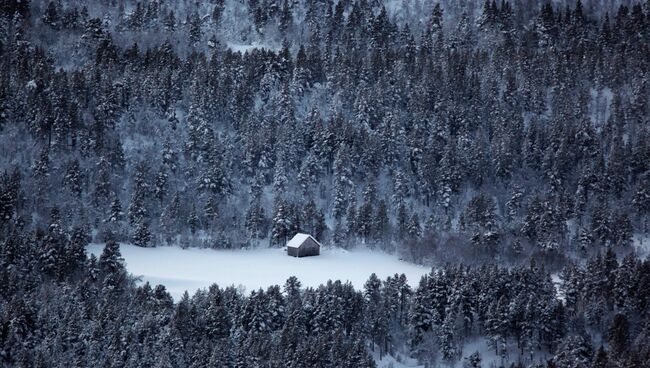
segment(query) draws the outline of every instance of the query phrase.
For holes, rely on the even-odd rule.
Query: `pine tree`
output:
[[[488,197],[481,193],[480,195],[476,196],[469,202],[465,211],[465,215],[464,217],[466,225],[468,225],[472,228],[476,226],[482,229],[491,230],[496,228],[496,205],[491,197]]]
[[[141,219],[137,223],[132,238],[133,244],[142,247],[146,247],[150,246],[152,238],[147,222]]]
[[[50,224],[48,228],[47,233],[43,236],[42,241],[39,258],[40,268],[43,273],[51,277],[58,278],[63,277],[65,261],[64,249],[67,240],[63,230],[60,216],[59,209],[55,207],[51,211],[50,220]]]
[[[592,247],[593,243],[593,238],[587,229],[581,228],[578,233],[578,243],[579,249],[583,252],[585,252]]]
[[[427,35],[429,39],[425,40],[424,43],[427,44],[431,43],[433,51],[437,54],[442,51],[442,47],[444,46],[443,21],[443,10],[439,3],[436,3],[434,7],[428,24],[427,31]]]
[[[387,314],[383,307],[381,291],[381,282],[374,272],[364,285],[364,309],[365,319],[368,325],[368,331],[372,341],[380,347],[380,357],[387,353],[388,348],[388,344],[390,340],[388,326]]]
[[[455,323],[455,317],[453,313],[449,313],[445,318],[444,322],[440,328],[439,336],[440,342],[440,348],[442,357],[445,361],[452,362],[456,360],[458,356],[459,352],[459,348],[456,341],[456,334],[457,332],[454,325]]]
[[[39,194],[44,194],[48,187],[48,178],[51,173],[51,165],[49,156],[50,154],[49,149],[47,146],[42,149],[39,157],[37,161],[32,166],[34,178],[36,179],[38,187]]]
[[[506,298],[503,295],[499,300],[492,303],[488,313],[488,318],[485,322],[486,333],[488,337],[488,344],[495,349],[495,355],[504,354],[506,346],[508,333],[508,303]]]
[[[599,346],[601,347],[597,350],[591,363],[591,367],[596,368],[605,368],[609,366],[609,359],[607,353],[603,347],[604,346]]]
[[[216,2],[212,12],[212,20],[214,24],[218,26],[221,21],[223,13],[225,6],[225,2],[224,0],[220,0]]]
[[[169,204],[162,212],[160,216],[160,226],[168,241],[171,240],[171,237],[177,235],[180,231],[180,222],[179,222],[181,215],[181,204],[180,197],[179,193],[176,193]]]
[[[120,201],[118,197],[116,195],[115,197],[112,203],[111,203],[109,215],[106,221],[109,223],[116,224],[123,220],[124,214],[122,210],[122,206]]]
[[[69,163],[64,178],[64,183],[69,190],[77,197],[81,197],[82,191],[82,183],[83,179],[80,168],[79,161],[75,159]]]
[[[386,202],[384,199],[380,200],[373,218],[373,230],[376,239],[380,240],[384,238],[389,231],[389,225],[388,210]]]
[[[173,173],[175,173],[177,169],[178,165],[178,161],[176,153],[171,145],[171,141],[167,138],[163,146],[162,155],[162,163],[167,169]],[[162,167],[161,170],[162,172]]]
[[[198,43],[201,39],[203,34],[202,29],[202,23],[201,19],[197,13],[193,13],[189,18],[189,39],[191,44],[194,45]]]
[[[522,192],[522,188],[518,186],[513,188],[511,197],[506,204],[507,217],[510,222],[516,219],[522,204],[522,200],[524,195]]]
[[[360,208],[356,220],[356,225],[359,237],[360,235],[363,242],[370,237],[373,231],[373,210],[372,203],[367,201]]]
[[[309,153],[305,160],[303,162],[301,166],[300,171],[298,175],[298,181],[302,190],[303,196],[307,197],[311,191],[311,187],[318,182],[318,175],[320,172],[320,168],[318,160],[315,154]]]
[[[227,338],[230,333],[230,328],[231,322],[227,313],[227,307],[224,300],[223,293],[218,286],[214,285],[209,288],[209,304],[205,311],[206,315],[205,319],[206,327],[206,332],[211,339],[220,339]]]
[[[139,223],[147,219],[148,213],[147,209],[145,205],[145,200],[144,196],[142,192],[135,190],[131,203],[128,209],[128,218],[130,223],[133,224]]]
[[[246,213],[245,226],[248,231],[251,238],[256,239],[261,239],[265,237],[266,233],[265,228],[266,218],[264,212],[264,210],[256,199],[255,201],[251,203]]]
[[[408,226],[408,235],[412,238],[417,239],[421,236],[422,232],[422,231],[419,219],[417,212],[414,212],[409,221]]]
[[[404,205],[404,200],[408,194],[408,188],[405,176],[402,172],[398,171],[394,177],[393,201],[397,207]]]
[[[284,157],[278,159],[275,167],[273,179],[273,188],[276,196],[280,196],[284,194],[289,181],[287,175],[287,169],[284,163]]]
[[[626,213],[620,212],[612,221],[613,231],[612,240],[614,244],[620,246],[624,247],[628,246],[632,244],[633,228],[631,221]]]
[[[618,134],[612,143],[612,148],[607,165],[606,175],[609,192],[619,197],[624,190],[627,184],[627,173],[628,171],[626,154],[624,150],[624,144],[622,138]]]
[[[399,206],[397,216],[397,226],[398,232],[400,237],[405,237],[408,235],[409,225],[409,218],[406,207],[403,203],[402,205]]]
[[[107,201],[111,194],[111,178],[110,165],[106,159],[102,157],[97,165],[98,167],[98,174],[95,180],[95,186],[93,192],[93,202],[95,205],[99,205],[103,204]]]
[[[337,220],[342,218],[345,211],[348,197],[348,192],[352,183],[351,178],[351,174],[350,159],[348,149],[346,146],[341,146],[337,152],[334,162],[334,175],[335,179],[334,198],[334,207],[333,212],[334,216]]]
[[[210,195],[204,207],[204,214],[207,220],[207,224],[209,228],[216,225],[219,218],[219,205],[217,197],[213,195]]]
[[[3,175],[2,179],[2,183],[0,185],[0,223],[4,224],[9,222],[12,218],[14,214],[14,205],[16,201],[15,195],[12,191],[9,185],[7,176]]]
[[[293,20],[291,9],[290,9],[288,0],[284,0],[283,3],[280,15],[279,24],[279,28],[282,33],[286,33],[288,29],[292,26]]]
[[[613,237],[612,235],[613,231],[611,227],[611,220],[608,205],[604,198],[599,201],[598,207],[593,211],[592,216],[591,227],[591,231],[600,242],[605,245],[609,244]]]
[[[356,202],[353,197],[347,202],[349,203],[348,208],[346,213],[347,229],[347,234],[349,238],[354,238],[358,232],[357,215],[357,209]]]
[[[106,241],[106,243],[102,253],[98,261],[98,266],[101,273],[105,275],[122,272],[124,271],[123,261],[119,247],[119,244],[113,240]]]
[[[451,197],[457,188],[460,180],[460,176],[455,157],[456,155],[454,143],[449,143],[444,155],[439,164],[439,193],[438,193],[443,207],[447,211],[451,204]]]
[[[176,24],[176,18],[173,11],[171,9],[165,18],[164,21],[165,30],[166,30],[171,33],[175,32]]]
[[[290,218],[290,212],[288,204],[282,199],[276,199],[275,211],[272,223],[271,238],[273,243],[280,246],[284,246],[291,235],[290,233],[292,225]]]
[[[551,361],[558,367],[565,367],[586,368],[590,366],[590,362],[592,355],[592,348],[589,342],[580,336],[569,336],[562,341],[558,347],[555,355]]]
[[[621,314],[617,314],[612,321],[608,333],[608,338],[612,352],[617,355],[620,356],[624,354],[628,348],[630,336],[629,335],[629,323],[626,317]]]
[[[161,166],[156,176],[153,192],[154,197],[159,200],[162,205],[164,200],[167,195],[167,189],[169,177],[166,171],[164,166]]]
[[[217,195],[226,195],[230,193],[232,189],[231,187],[231,183],[225,172],[223,158],[221,154],[214,148],[210,148],[211,152],[207,155],[207,159],[198,181],[198,189]],[[217,143],[210,143],[209,146],[216,144]]]
[[[193,205],[188,217],[187,221],[191,234],[194,235],[198,229],[200,225],[200,223],[198,215],[196,209],[197,208]]]
[[[70,234],[70,239],[66,244],[64,254],[66,260],[65,265],[65,269],[67,272],[71,272],[82,269],[87,261],[86,248],[89,245],[91,238],[87,230],[83,227],[75,227]]]
[[[434,311],[431,301],[431,294],[429,289],[430,281],[429,277],[426,275],[421,278],[418,288],[415,291],[412,303],[412,307],[410,313],[410,319],[409,323],[411,327],[410,345],[413,352],[417,351],[425,342],[425,336],[430,330],[431,332]]]
[[[643,230],[647,232],[648,230],[648,218],[650,214],[650,174],[645,174],[639,178],[636,190],[633,197],[632,202],[639,216],[645,219],[644,223],[643,221],[644,226]]]
[[[48,25],[57,31],[61,26],[59,11],[55,2],[51,0],[47,5],[47,7],[41,19],[43,23]]]

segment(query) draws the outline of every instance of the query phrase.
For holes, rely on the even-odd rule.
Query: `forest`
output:
[[[385,355],[411,357],[426,367],[648,367],[650,351],[650,159],[650,1],[601,1],[247,0],[5,0],[0,5],[0,363],[8,367],[373,367]],[[174,301],[163,286],[138,282],[125,268],[117,243],[149,247],[164,245],[221,249],[280,248],[297,232],[310,233],[327,246],[372,248],[433,268],[413,289],[400,274],[383,281],[371,274],[363,290],[333,280],[317,288],[302,287],[299,280],[248,292],[217,285]],[[106,244],[100,258],[85,254],[89,243]],[[470,347],[484,344],[489,349],[475,352]]]

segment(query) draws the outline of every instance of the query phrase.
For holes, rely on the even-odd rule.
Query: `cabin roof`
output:
[[[307,239],[311,238],[314,242],[320,246],[320,243],[310,235],[308,234],[301,233],[297,233],[287,244],[287,248],[299,248]]]

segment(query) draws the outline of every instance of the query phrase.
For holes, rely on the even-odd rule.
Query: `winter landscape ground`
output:
[[[166,246],[153,248],[144,248],[128,244],[121,244],[120,248],[127,270],[143,282],[164,285],[177,302],[186,290],[191,296],[198,288],[206,288],[215,283],[222,287],[234,286],[246,293],[260,288],[265,289],[273,285],[283,285],[291,275],[297,277],[304,286],[315,287],[333,280],[349,281],[356,289],[361,290],[371,274],[375,273],[381,279],[398,274],[405,274],[410,286],[415,288],[423,275],[430,272],[430,268],[411,264],[400,260],[395,256],[361,247],[348,250],[332,247],[322,249],[319,257],[296,258],[287,256],[286,251],[281,248],[267,248],[244,250],[220,250],[195,248],[183,249],[179,247]],[[88,247],[88,253],[100,257],[105,244],[93,244]]]
[[[650,0],[0,0],[0,367],[167,368],[650,368]]]

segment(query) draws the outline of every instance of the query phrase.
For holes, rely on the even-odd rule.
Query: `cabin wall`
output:
[[[301,249],[302,249],[301,256],[315,256],[319,255],[320,251],[320,249],[319,245],[310,238],[309,238],[302,244]]]
[[[290,256],[299,257],[299,248],[287,248],[287,254]]]
[[[320,253],[320,246],[315,241],[310,238],[308,238],[299,248],[295,248],[287,247],[287,254],[290,256],[299,257],[314,256],[318,256]]]

